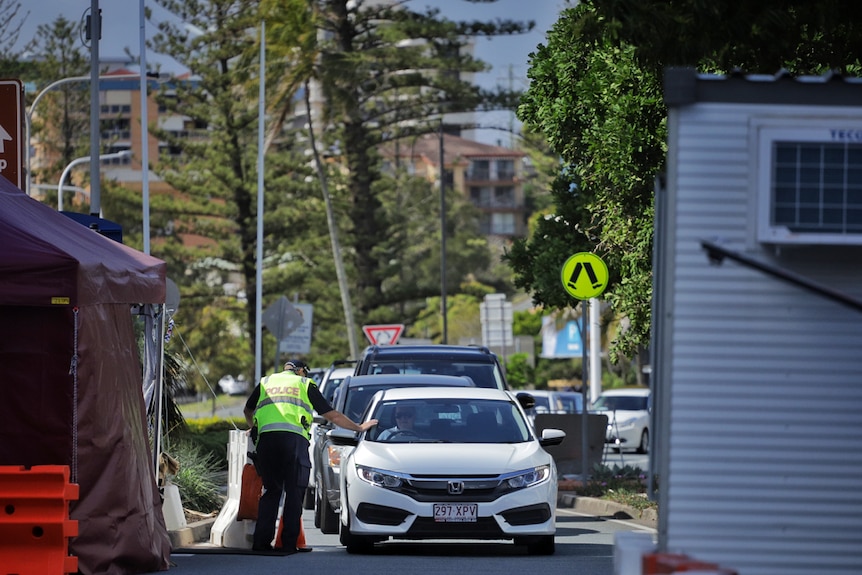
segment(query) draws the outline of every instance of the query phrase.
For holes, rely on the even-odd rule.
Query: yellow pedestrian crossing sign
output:
[[[588,252],[580,252],[569,257],[562,267],[561,278],[564,288],[570,295],[579,300],[585,300],[596,297],[603,293],[607,286],[609,276],[606,264],[600,257]]]

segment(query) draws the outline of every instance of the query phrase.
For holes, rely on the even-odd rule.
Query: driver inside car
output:
[[[408,406],[396,406],[394,414],[396,425],[381,432],[377,439],[381,441],[396,440],[410,436],[415,436],[416,434],[413,430],[415,419],[415,411],[414,407]]]

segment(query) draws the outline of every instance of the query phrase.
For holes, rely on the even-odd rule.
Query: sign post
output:
[[[606,264],[600,257],[588,252],[579,252],[569,257],[563,265],[561,271],[561,279],[564,289],[573,297],[581,301],[581,313],[582,325],[581,330],[582,352],[582,400],[584,408],[582,415],[582,481],[586,482],[588,478],[588,456],[589,444],[588,440],[587,383],[587,371],[588,359],[586,342],[587,326],[587,313],[584,301],[599,296],[606,289],[609,276]]]
[[[19,188],[23,190],[25,173],[23,162],[24,157],[25,145],[29,146],[29,142],[25,142],[23,136],[24,106],[24,93],[23,84],[20,79],[0,79],[0,174]]]

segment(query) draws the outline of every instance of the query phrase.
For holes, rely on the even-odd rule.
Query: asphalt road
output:
[[[351,555],[339,544],[337,535],[325,535],[313,526],[312,511],[305,511],[303,517],[307,542],[315,551],[284,557],[272,557],[242,554],[227,554],[200,546],[196,552],[177,552],[172,555],[172,571],[186,575],[233,575],[237,573],[282,574],[291,571],[349,573],[353,575],[379,575],[383,573],[401,573],[468,572],[472,575],[539,572],[543,575],[610,575],[614,573],[615,537],[617,533],[637,531],[655,535],[654,530],[634,522],[614,520],[609,517],[594,517],[564,508],[558,509],[556,554],[549,556],[529,556],[523,547],[517,547],[507,541],[482,542],[466,541],[431,541],[415,542],[393,541],[377,545],[372,555]]]

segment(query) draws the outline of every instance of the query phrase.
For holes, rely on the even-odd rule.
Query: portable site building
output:
[[[658,474],[660,512],[658,548],[736,569],[740,575],[859,574],[862,570],[862,297],[862,79],[835,76],[809,77],[698,74],[694,69],[667,69],[665,76],[665,100],[668,107],[668,169],[656,192],[653,334],[653,373],[656,427],[653,468]]]

